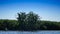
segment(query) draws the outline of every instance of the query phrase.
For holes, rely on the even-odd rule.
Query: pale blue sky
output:
[[[27,12],[33,11],[33,12],[38,14],[38,15],[42,17],[41,19],[44,20],[56,21],[60,21],[60,0],[0,0],[0,19],[16,19],[18,17],[16,17],[18,12],[24,12],[29,13]]]

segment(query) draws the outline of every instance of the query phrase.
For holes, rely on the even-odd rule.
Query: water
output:
[[[34,32],[22,31],[0,31],[0,34],[60,34],[60,31],[38,31]]]

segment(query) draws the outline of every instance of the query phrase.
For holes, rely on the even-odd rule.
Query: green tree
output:
[[[32,12],[30,12],[27,14],[23,12],[19,12],[21,13],[18,13],[18,19],[17,17],[19,24],[19,29],[24,30],[30,30],[37,29],[37,27],[34,27],[38,25],[37,22],[38,24],[39,16],[38,15]]]
[[[25,22],[26,16],[25,12],[22,12],[18,13],[18,19],[17,17],[19,24],[19,29],[22,30],[23,30],[25,26]]]
[[[36,29],[36,28],[38,22],[39,16],[36,14],[32,12],[29,12],[27,15],[27,19],[29,27],[29,29],[33,29],[31,30]]]

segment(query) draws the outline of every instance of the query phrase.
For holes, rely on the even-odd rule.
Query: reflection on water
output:
[[[0,31],[0,34],[60,34],[60,31],[40,31],[34,32],[22,31]]]

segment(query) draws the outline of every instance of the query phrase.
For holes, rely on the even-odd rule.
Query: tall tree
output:
[[[30,29],[35,29],[37,27],[35,27],[38,22],[39,16],[36,14],[32,12],[30,12],[27,14],[27,18]]]
[[[25,25],[25,22],[26,16],[25,12],[21,12],[19,13],[18,14],[18,19],[17,17],[19,24],[19,29],[23,30]]]
[[[19,29],[24,30],[32,30],[37,28],[38,27],[34,27],[38,25],[37,22],[38,24],[39,16],[38,15],[32,12],[29,12],[27,15],[25,12],[22,12],[18,13],[18,19],[19,25]]]

